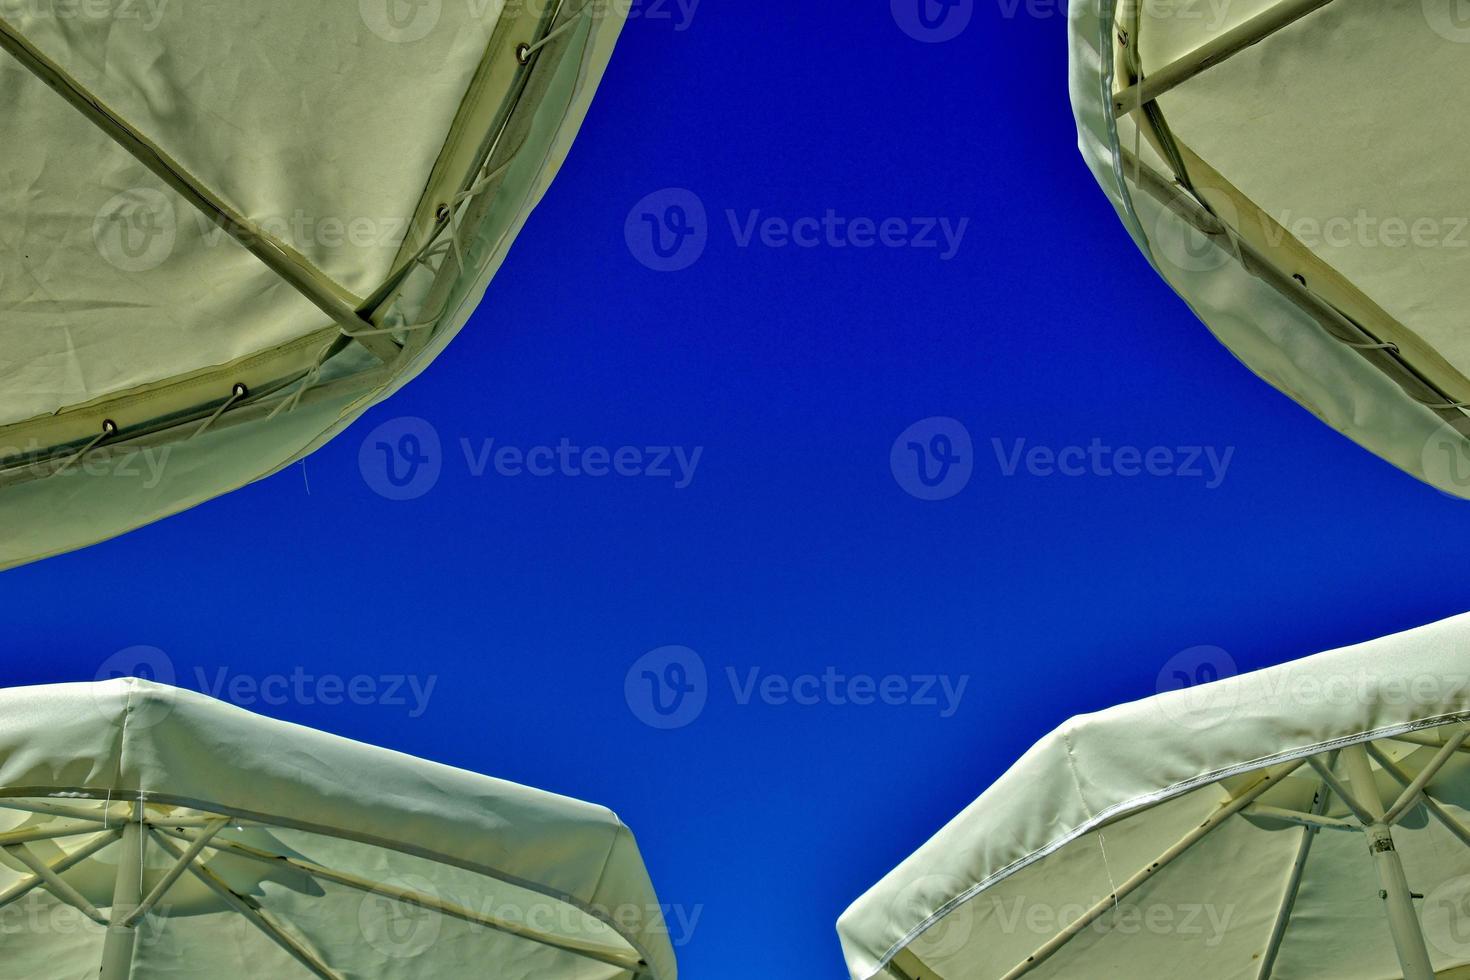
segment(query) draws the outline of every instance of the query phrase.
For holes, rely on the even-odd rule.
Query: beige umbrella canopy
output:
[[[1072,98],[1085,157],[1141,249],[1220,340],[1255,372],[1345,434],[1395,465],[1449,493],[1470,497],[1470,330],[1470,211],[1464,196],[1465,131],[1446,99],[1470,86],[1470,27],[1457,0],[1241,0],[1218,4],[1073,0],[1071,7]]]
[[[137,680],[0,690],[0,979],[113,980],[215,976],[368,980],[488,977],[509,980],[675,980],[676,966],[655,895],[631,833],[605,809],[264,718],[199,695]]]
[[[849,909],[838,925],[854,980],[958,980],[1129,977],[1144,980],[1424,980],[1470,976],[1470,615],[1417,630],[1074,719],[1040,742],[972,805]]]
[[[622,29],[624,6],[589,0],[466,2],[202,0],[183,3],[21,4],[0,6],[0,143],[6,150],[0,185],[0,569],[90,544],[233,490],[311,452],[424,368],[466,323],[519,230],[563,162]]]

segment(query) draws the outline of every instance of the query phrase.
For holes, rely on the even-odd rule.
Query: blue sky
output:
[[[303,466],[125,538],[3,575],[6,685],[91,679],[141,646],[161,651],[176,680],[269,714],[611,806],[636,830],[663,901],[675,908],[682,974],[700,980],[750,976],[752,950],[771,976],[843,977],[833,924],[841,910],[976,796],[1037,738],[1073,714],[1156,693],[1181,663],[1192,674],[1253,669],[1464,611],[1470,592],[1458,577],[1470,507],[1422,486],[1350,444],[1255,378],[1210,336],[1137,254],[1077,155],[1066,90],[1065,20],[1054,4],[963,1],[935,43],[905,7],[704,3],[640,5],[564,172],[524,232],[478,314],[441,361]],[[437,439],[432,485],[395,492],[382,462],[401,449],[428,453]],[[329,703],[321,678],[372,678],[366,703]]]

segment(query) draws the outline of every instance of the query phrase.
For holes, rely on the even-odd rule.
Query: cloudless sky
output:
[[[970,24],[950,41],[920,43],[902,6],[702,2],[690,16],[671,2],[638,8],[565,169],[522,235],[476,316],[443,359],[301,467],[124,538],[0,577],[6,685],[93,679],[118,652],[142,645],[164,651],[180,685],[205,689],[240,678],[234,698],[257,711],[610,806],[636,831],[662,900],[698,920],[677,954],[688,979],[845,976],[833,924],[843,909],[974,798],[1034,741],[1071,715],[1154,694],[1172,657],[1203,644],[1245,671],[1423,623],[1470,608],[1462,565],[1470,507],[1422,486],[1351,444],[1255,378],[1220,347],[1139,256],[1077,155],[1066,86],[1066,21],[1053,5],[974,0]],[[560,445],[680,449],[699,458],[686,487],[671,477],[501,475],[483,452]],[[1165,450],[1180,467],[1197,446],[1229,458],[1222,480],[1190,476],[1066,475],[1004,463],[1017,447],[1053,451],[1100,446]],[[441,441],[439,481],[411,501],[376,492],[373,430],[422,418]],[[328,705],[315,696],[260,701],[248,685],[291,674],[415,678],[427,702]],[[672,645],[689,649],[705,671],[702,711],[669,730],[642,691],[644,654]],[[890,453],[901,432],[936,416],[917,443],[938,452],[932,434],[969,434],[968,485],[932,501]],[[779,696],[807,675],[965,684],[959,703],[856,704],[823,688],[812,705]],[[704,252],[681,272],[649,268],[644,215],[670,234],[700,216],[669,208],[692,197],[704,211]],[[856,218],[918,235],[931,218],[964,230],[957,249],[853,245]],[[848,245],[780,246],[779,224],[832,213]],[[659,681],[698,683],[658,657],[644,664]]]

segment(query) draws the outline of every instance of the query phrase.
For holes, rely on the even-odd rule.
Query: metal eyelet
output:
[[[523,42],[517,46],[515,53],[517,61],[523,66],[529,64],[531,58],[532,50],[530,43]]]

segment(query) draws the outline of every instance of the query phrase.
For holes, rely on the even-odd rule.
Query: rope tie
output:
[[[238,383],[233,386],[230,397],[220,405],[212,415],[202,423],[198,429],[188,438],[192,440],[202,435],[228,410],[240,400],[247,397],[249,393],[247,386],[242,383]]]
[[[68,470],[105,439],[118,431],[118,426],[113,420],[104,420],[101,433],[92,438],[83,448],[69,458],[51,474],[52,477],[59,476]]]
[[[554,29],[539,41],[532,44],[521,44],[517,49],[517,59],[523,65],[528,64],[535,52],[539,50],[573,28],[578,25],[579,21],[589,14],[593,5],[588,3],[576,17],[571,18],[559,28]]]

